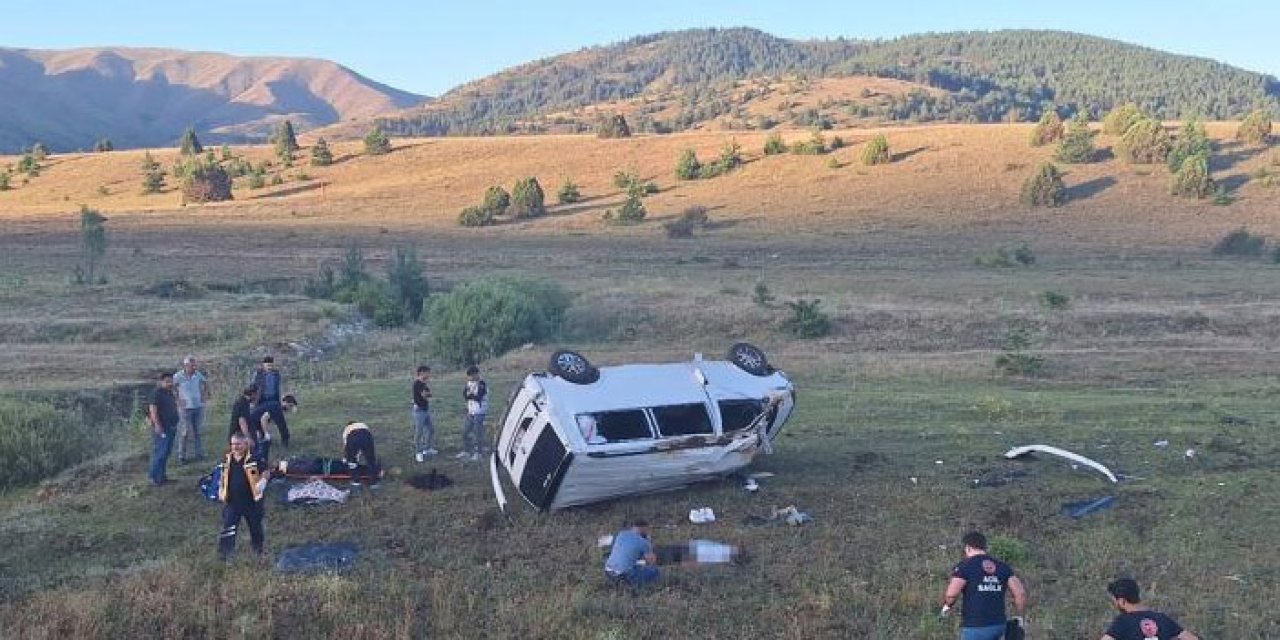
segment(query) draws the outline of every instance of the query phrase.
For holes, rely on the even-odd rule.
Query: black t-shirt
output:
[[[413,383],[412,390],[413,402],[416,407],[423,410],[429,410],[429,399],[431,394],[429,387],[424,381],[415,379]]]
[[[156,387],[151,400],[151,404],[157,407],[158,416],[162,427],[166,429],[176,427],[180,420],[180,416],[175,397],[171,390],[160,387]]]
[[[227,503],[254,503],[254,496],[244,469],[245,463],[254,459],[248,455],[243,461],[235,461],[234,455],[223,471],[228,474],[227,497]]]
[[[963,590],[962,621],[964,627],[985,627],[1006,623],[1005,596],[1009,579],[1014,576],[1013,569],[1003,562],[985,554],[968,558],[957,565],[953,571],[952,576],[966,580]]]
[[[1117,640],[1172,640],[1183,632],[1183,628],[1171,618],[1161,613],[1154,611],[1139,611],[1120,614],[1113,620],[1106,633]]]
[[[251,408],[250,399],[241,395],[234,404],[231,410],[231,415],[228,438],[229,437],[240,432],[240,427],[239,420],[242,416],[249,424],[249,435],[254,436],[256,430],[251,420]]]

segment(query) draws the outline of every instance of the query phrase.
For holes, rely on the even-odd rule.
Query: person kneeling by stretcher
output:
[[[343,431],[344,457],[352,473],[351,486],[360,486],[360,479],[359,470],[363,467],[371,486],[377,486],[380,474],[375,451],[373,435],[367,424],[353,421],[348,423]]]

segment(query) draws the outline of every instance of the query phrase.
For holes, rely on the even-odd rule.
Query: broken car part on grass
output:
[[[1045,445],[1036,444],[1016,447],[1005,453],[1005,458],[1012,459],[1021,458],[1033,453],[1042,453],[1063,458],[1081,465],[1087,466],[1103,474],[1113,483],[1119,482],[1116,475],[1105,466],[1091,459],[1061,448]]]

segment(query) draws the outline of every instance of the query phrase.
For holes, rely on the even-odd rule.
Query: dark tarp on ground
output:
[[[284,550],[276,563],[276,570],[283,573],[296,573],[334,571],[342,571],[353,566],[358,555],[358,548],[352,543],[339,542],[341,543],[316,543],[289,547]]]

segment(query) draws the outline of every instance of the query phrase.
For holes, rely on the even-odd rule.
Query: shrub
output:
[[[350,303],[362,314],[372,319],[378,327],[394,327],[404,325],[406,316],[405,308],[396,300],[390,287],[384,282],[367,279],[358,284],[353,288],[339,295],[340,301]]]
[[[143,160],[144,177],[142,184],[144,194],[153,194],[160,193],[165,186],[165,173],[158,163],[152,157],[149,152],[146,152]]]
[[[1028,352],[1034,341],[1033,328],[1023,323],[1016,323],[1007,328],[1001,339],[1002,347],[1005,351],[994,359],[994,365],[1006,375],[1020,375],[1029,376],[1038,374],[1043,368],[1044,360],[1041,356]]]
[[[180,151],[183,156],[193,156],[201,154],[205,151],[199,140],[193,127],[188,127],[185,131],[180,141]]]
[[[1147,119],[1146,115],[1135,103],[1128,103],[1114,109],[1103,118],[1103,132],[1112,135],[1122,135],[1128,131],[1132,125],[1141,120]]]
[[[375,125],[366,135],[363,140],[364,148],[366,155],[372,156],[388,154],[392,149],[391,141],[383,131],[379,125]]]
[[[604,215],[604,221],[617,224],[634,224],[643,221],[647,215],[642,199],[644,192],[644,187],[638,184],[634,184],[629,188],[627,198],[617,211],[607,210]]]
[[[1015,248],[1012,255],[1015,262],[1020,265],[1025,266],[1030,266],[1036,263],[1036,257],[1029,245],[1024,244]]]
[[[757,305],[766,307],[770,306],[775,299],[775,297],[771,292],[766,284],[762,281],[758,281],[753,289],[752,301]]]
[[[691,147],[682,151],[678,159],[675,174],[678,180],[693,180],[698,178],[701,170],[702,166],[697,158],[696,153]]]
[[[1212,146],[1207,136],[1204,126],[1193,118],[1184,124],[1178,137],[1173,140],[1167,159],[1168,166],[1171,171],[1177,172],[1182,168],[1183,162],[1194,156],[1201,155],[1208,159],[1212,151]]]
[[[1064,124],[1061,118],[1054,109],[1047,109],[1033,130],[1031,136],[1031,145],[1037,147],[1056,142],[1062,139],[1064,134]]]
[[[494,185],[487,189],[481,207],[491,212],[493,216],[504,215],[511,203],[511,198],[507,191],[500,186]]]
[[[225,170],[218,164],[193,160],[184,166],[182,187],[184,196],[187,201],[199,203],[223,201],[232,199],[231,186],[231,179]]]
[[[482,207],[473,206],[465,208],[460,212],[458,220],[460,225],[466,227],[478,227],[487,226],[493,224],[495,220],[492,210]]]
[[[405,317],[411,321],[418,322],[424,307],[424,302],[429,293],[429,287],[416,251],[413,247],[396,247],[387,266],[387,280],[393,297],[403,311]]]
[[[616,114],[601,119],[597,127],[597,136],[600,138],[624,138],[631,137],[632,133],[630,128],[625,118],[622,114]]]
[[[98,153],[110,152],[114,150],[114,146],[112,142],[109,138],[102,138],[95,142],[94,151]]]
[[[827,149],[825,139],[819,131],[814,131],[808,141],[797,141],[792,144],[790,148],[792,154],[801,155],[820,155],[826,153]]]
[[[891,157],[888,143],[886,138],[882,135],[877,135],[868,142],[864,147],[861,154],[861,159],[864,165],[870,166],[891,163]]]
[[[265,175],[257,172],[250,174],[248,182],[248,187],[252,190],[261,189],[266,185]]]
[[[1236,138],[1244,143],[1254,145],[1263,145],[1268,144],[1272,128],[1272,123],[1270,115],[1267,111],[1259,109],[1248,114],[1237,130]]]
[[[784,323],[784,328],[798,338],[815,338],[825,336],[830,332],[831,326],[830,318],[820,309],[821,300],[817,299],[810,300],[801,299],[794,301],[790,301],[786,303],[792,314]]]
[[[837,150],[843,148],[847,145],[846,141],[840,136],[834,136],[831,141],[830,148],[832,151]]]
[[[30,175],[37,175],[40,168],[39,162],[35,156],[29,152],[22,154],[19,160],[16,168],[18,172]]]
[[[523,344],[543,342],[557,336],[570,302],[569,295],[557,284],[541,281],[501,277],[487,277],[460,285],[447,294],[435,296],[429,306],[430,340],[434,349],[442,359],[455,364],[472,364],[499,355]]]
[[[780,133],[775,132],[769,135],[766,139],[763,148],[764,155],[778,155],[787,152],[787,147]]]
[[[1132,124],[1115,146],[1117,156],[1132,164],[1162,164],[1166,162],[1172,146],[1171,139],[1161,123],[1153,119],[1145,118]]]
[[[0,489],[7,489],[43,480],[70,466],[87,458],[98,450],[92,431],[79,416],[42,402],[0,399],[0,456],[5,462],[0,468]]]
[[[1173,178],[1171,185],[1171,193],[1176,196],[1200,198],[1205,198],[1216,190],[1215,184],[1210,176],[1207,153],[1199,153],[1182,161]]]
[[[537,217],[545,215],[544,193],[540,185],[535,177],[531,177],[518,181],[514,186],[510,196],[510,205],[507,212],[515,219],[521,219]]]
[[[1053,311],[1066,310],[1070,305],[1070,296],[1056,291],[1049,290],[1044,292],[1040,296],[1041,304],[1047,309]]]
[[[42,142],[38,141],[31,146],[31,155],[38,161],[42,162],[48,158],[49,154],[48,147]]]
[[[5,171],[0,173],[0,192],[7,191],[11,189],[10,182],[10,177],[9,172]]]
[[[311,164],[318,167],[329,166],[333,163],[333,155],[325,139],[322,137],[316,141],[311,150]]]
[[[107,232],[105,224],[107,218],[97,211],[82,205],[80,213],[81,247],[81,264],[76,266],[74,273],[74,279],[77,284],[97,284],[105,281],[105,277],[98,273],[98,267],[104,258],[108,243]]]
[[[1261,255],[1266,243],[1265,237],[1252,234],[1244,227],[1240,227],[1223,237],[1212,249],[1212,254],[1219,256],[1246,256],[1250,257]]]
[[[271,140],[274,146],[274,150],[278,156],[288,161],[292,159],[294,153],[298,151],[299,147],[294,130],[290,121],[286,119],[279,125]]]
[[[220,156],[221,160],[225,161],[229,161],[233,160],[234,156],[231,149],[228,145],[225,144],[220,147]]]
[[[566,180],[559,189],[557,193],[557,199],[560,204],[571,204],[581,201],[582,196],[578,185],[571,180]]]
[[[1212,202],[1216,206],[1226,206],[1231,204],[1234,200],[1233,196],[1227,191],[1225,185],[1218,184],[1216,188]]]
[[[281,174],[275,172],[272,176],[269,182],[271,186],[278,186],[284,184],[284,180]]]
[[[699,227],[705,227],[709,220],[707,207],[696,205],[685,209],[675,220],[668,221],[663,225],[669,238],[693,238],[694,230]]]
[[[617,189],[628,190],[634,184],[640,183],[637,175],[632,172],[624,171],[617,171],[613,177],[613,184]]]
[[[1065,188],[1060,171],[1051,163],[1046,162],[1041,165],[1037,173],[1027,179],[1022,186],[1021,201],[1024,205],[1032,207],[1057,207],[1065,201]]]
[[[1025,244],[1013,249],[1002,247],[991,253],[978,256],[975,260],[975,265],[986,267],[995,267],[1006,268],[1020,266],[1030,266],[1036,263],[1036,258],[1031,248]]]

